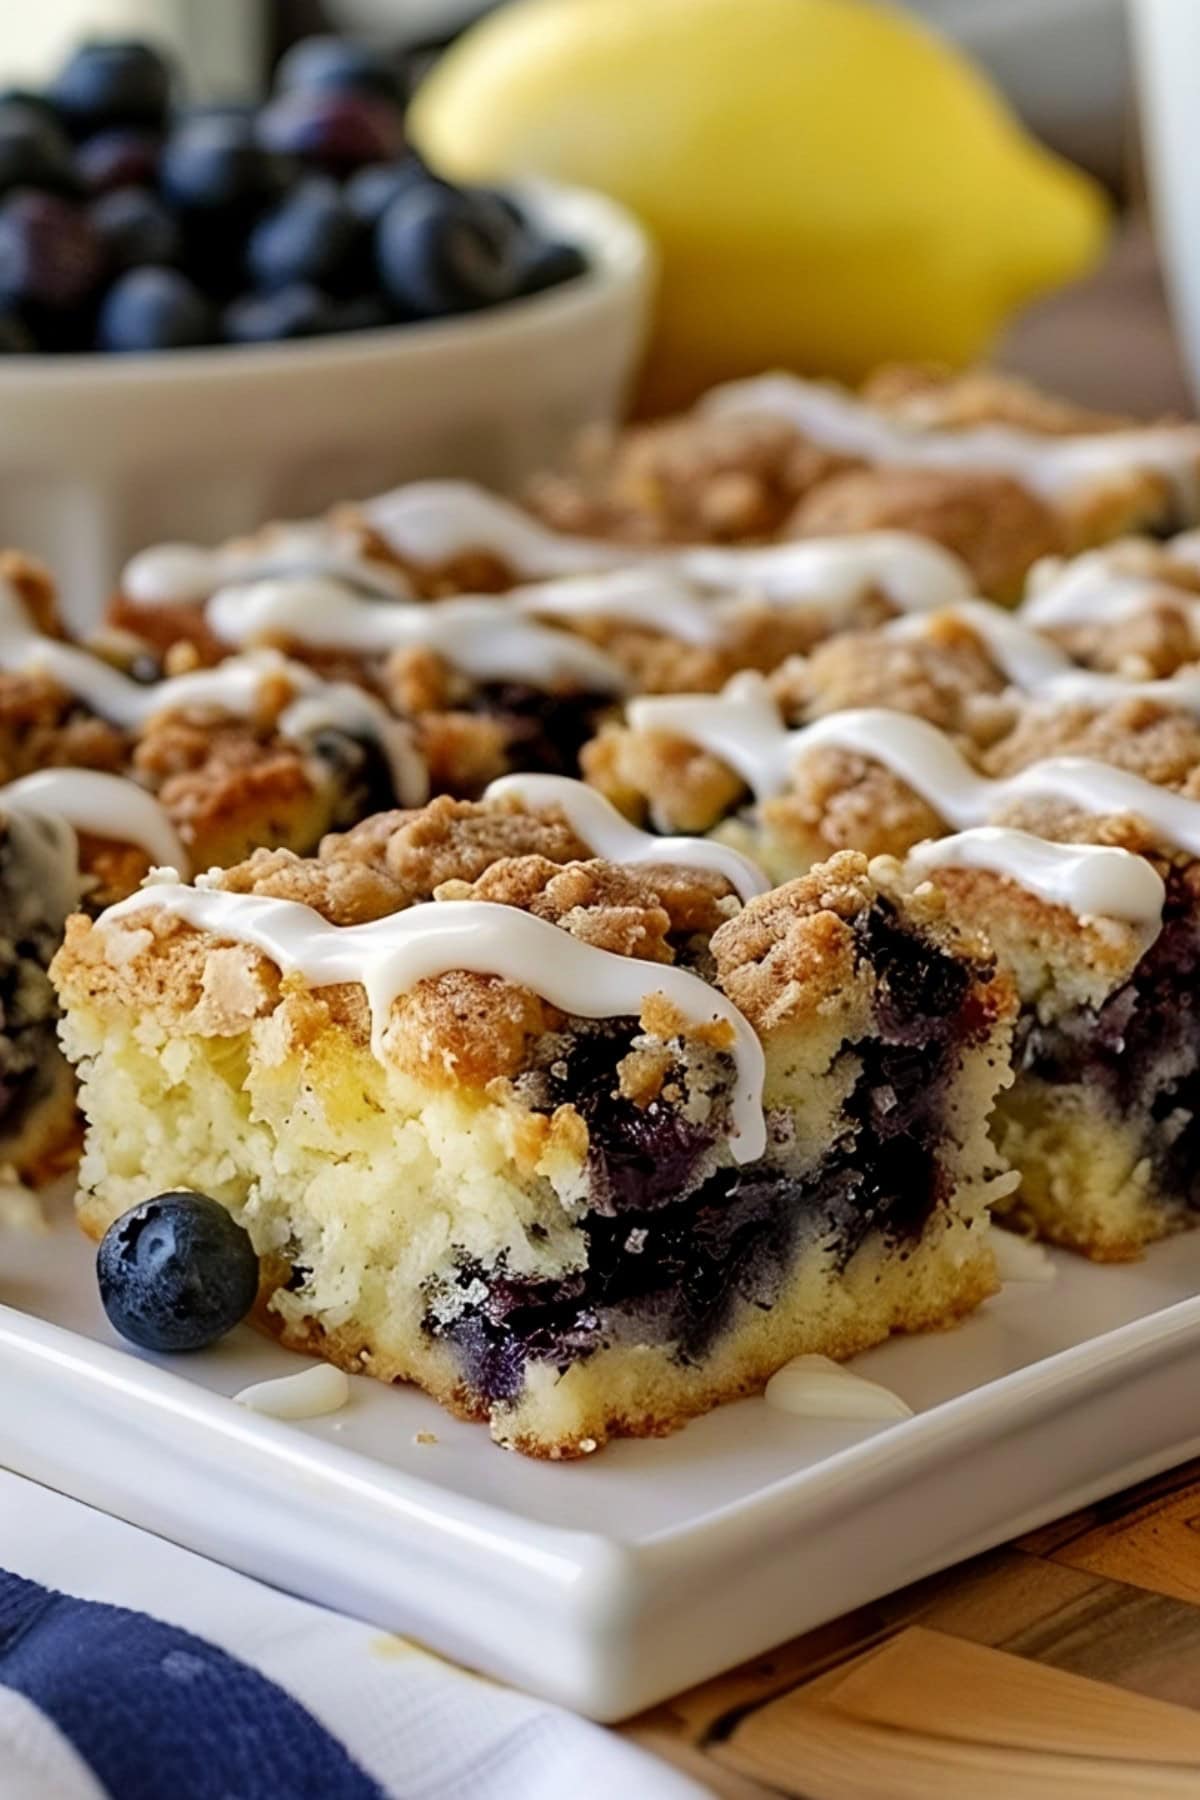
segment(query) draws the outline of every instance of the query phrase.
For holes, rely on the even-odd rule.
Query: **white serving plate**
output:
[[[65,1221],[47,1237],[0,1233],[0,1459],[15,1470],[260,1578],[416,1638],[451,1657],[607,1721],[626,1715],[840,1613],[1200,1451],[1200,1233],[1157,1246],[1142,1264],[1102,1269],[1056,1252],[1053,1284],[1014,1283],[955,1332],[890,1342],[854,1365],[904,1396],[918,1416],[884,1427],[798,1420],[753,1399],[725,1408],[666,1440],[619,1443],[579,1464],[537,1464],[495,1449],[484,1430],[452,1420],[423,1395],[356,1379],[344,1413],[294,1426],[251,1414],[228,1398],[249,1382],[296,1369],[296,1359],[245,1328],[204,1356],[156,1360],[120,1347],[95,1298],[91,1249]]]

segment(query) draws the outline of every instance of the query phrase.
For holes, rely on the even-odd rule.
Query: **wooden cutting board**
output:
[[[1196,1462],[818,1629],[629,1723],[626,1734],[728,1800],[761,1800],[783,1794],[803,1800],[1153,1800],[1161,1796],[1200,1796],[1200,1462]]]

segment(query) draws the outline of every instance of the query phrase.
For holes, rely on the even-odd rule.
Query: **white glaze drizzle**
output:
[[[911,533],[882,530],[832,537],[798,539],[762,546],[697,546],[663,552],[665,562],[685,577],[711,589],[744,591],[757,599],[788,606],[807,600],[820,607],[846,609],[877,590],[900,612],[917,612],[949,604],[972,593],[972,578],[965,564],[944,546]]]
[[[913,1417],[912,1408],[891,1390],[822,1355],[804,1354],[792,1358],[771,1376],[764,1391],[764,1399],[773,1409],[804,1418],[880,1423],[904,1420]]]
[[[209,549],[187,544],[165,543],[142,551],[127,564],[121,579],[122,594],[138,608],[200,602],[224,585],[300,573],[332,576],[361,591],[395,599],[411,594],[411,586],[400,571],[361,555],[354,534],[326,520],[299,521],[268,529],[256,540]]]
[[[1073,703],[1101,707],[1127,700],[1142,699],[1200,714],[1200,674],[1178,674],[1164,679],[1134,680],[1109,672],[1083,669],[1053,642],[1004,609],[979,599],[958,602],[935,614],[896,620],[885,628],[891,636],[909,637],[936,629],[939,618],[961,622],[977,636],[1000,671],[1015,687],[1052,705]]]
[[[1027,595],[1018,612],[1024,622],[1039,629],[1076,625],[1100,625],[1120,621],[1151,607],[1167,605],[1187,613],[1194,623],[1200,623],[1200,595],[1171,587],[1168,579],[1137,573],[1121,567],[1104,550],[1088,552],[1068,562],[1046,558],[1032,570]]]
[[[343,1408],[350,1398],[350,1381],[344,1370],[327,1363],[319,1363],[303,1371],[249,1385],[234,1396],[234,1402],[262,1415],[286,1421],[296,1421],[328,1415]]]
[[[848,619],[869,593],[878,592],[900,612],[917,612],[948,605],[971,592],[967,568],[942,547],[907,534],[880,532],[845,538],[815,539],[748,549],[698,548],[665,553],[654,563],[636,563],[627,568],[525,585],[511,591],[509,601],[533,616],[567,619],[615,619],[703,647],[715,647],[729,641],[738,613],[749,603],[792,612],[811,612],[834,623]]]
[[[785,418],[812,440],[836,452],[896,466],[989,470],[1008,474],[1049,499],[1060,498],[1089,481],[1140,470],[1158,473],[1170,482],[1179,505],[1190,520],[1200,509],[1200,425],[1143,426],[1070,436],[1039,433],[997,423],[937,428],[896,419],[844,390],[782,373],[716,387],[701,403],[702,412],[717,415],[769,414]]]
[[[669,734],[698,745],[727,763],[761,801],[785,791],[795,762],[811,750],[833,748],[865,757],[890,769],[957,830],[985,823],[1007,801],[1037,797],[1060,800],[1093,814],[1133,814],[1148,822],[1170,843],[1200,856],[1200,802],[1155,785],[1142,777],[1087,757],[1062,756],[1039,761],[1003,779],[990,779],[976,772],[947,735],[924,719],[883,709],[851,709],[824,717],[791,731],[784,726],[762,677],[742,673],[720,695],[644,697],[630,702],[627,715],[634,729]]]
[[[243,646],[278,637],[313,648],[335,648],[365,656],[412,648],[427,648],[473,679],[525,680],[546,685],[565,679],[608,692],[621,692],[627,683],[621,669],[608,655],[580,638],[526,618],[503,598],[469,597],[424,604],[361,598],[329,578],[300,577],[222,589],[207,602],[204,615],[212,632],[225,643]]]
[[[140,683],[89,652],[36,632],[12,586],[0,583],[0,669],[42,674],[81,700],[94,713],[125,729],[140,729],[156,716],[195,707],[207,707],[239,717],[252,717],[261,705],[265,682],[282,678],[296,694],[296,700],[279,715],[278,728],[283,735],[301,740],[326,726],[375,737],[389,762],[398,798],[406,805],[420,804],[427,795],[427,777],[407,726],[392,716],[381,702],[352,684],[326,682],[304,665],[265,649],[153,683]]]
[[[610,572],[565,577],[519,587],[508,594],[508,603],[528,616],[566,621],[609,620],[673,637],[681,642],[704,648],[716,648],[727,642],[729,636],[726,603],[706,597],[702,589],[668,569],[642,564]]]
[[[595,855],[623,865],[667,865],[688,868],[708,868],[725,878],[744,901],[767,891],[771,884],[761,868],[737,851],[705,837],[657,836],[632,825],[601,793],[579,781],[561,775],[510,774],[493,781],[483,794],[484,803],[515,799],[529,811],[556,810]]]
[[[466,551],[476,550],[495,555],[527,577],[552,577],[627,565],[631,560],[630,547],[556,532],[516,505],[468,480],[412,482],[366,502],[361,509],[370,526],[399,554],[420,565],[443,563]]]
[[[949,868],[977,868],[1000,874],[1054,906],[1064,907],[1082,920],[1109,917],[1157,934],[1166,894],[1162,878],[1145,858],[1116,847],[1052,842],[1018,829],[982,826],[918,844],[908,853],[908,867],[921,871]]]
[[[877,587],[902,611],[944,604],[970,591],[970,577],[964,563],[942,545],[903,531],[883,531],[790,541],[766,546],[631,546],[555,532],[517,506],[468,481],[412,483],[367,503],[363,510],[373,527],[400,553],[419,563],[438,563],[474,549],[495,554],[529,580],[597,574],[609,570],[669,570],[704,588],[727,591],[749,589],[760,599],[788,603],[808,598],[830,606],[847,605]]]
[[[759,1159],[767,1146],[762,1094],[765,1066],[761,1043],[745,1017],[722,993],[684,968],[628,958],[581,941],[549,922],[505,905],[479,901],[430,902],[360,925],[338,927],[302,903],[154,881],[104,913],[100,922],[106,925],[154,907],[213,935],[256,946],[285,973],[299,973],[313,987],[347,983],[362,985],[372,1014],[372,1051],[382,1060],[393,1002],[420,981],[455,969],[497,976],[526,987],[566,1013],[587,1018],[639,1016],[646,998],[660,993],[693,1023],[721,1020],[730,1027],[737,1074],[732,1097],[731,1149],[739,1164]]]
[[[187,874],[188,858],[182,842],[167,813],[155,797],[133,780],[104,772],[75,768],[47,768],[0,787],[0,811],[20,811],[65,821],[74,831],[133,845],[144,851],[152,863],[168,865]]]

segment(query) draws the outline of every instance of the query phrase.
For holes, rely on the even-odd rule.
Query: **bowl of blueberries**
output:
[[[170,65],[150,43],[106,40],[81,44],[45,90],[0,94],[0,537],[42,553],[59,572],[73,624],[89,624],[121,562],[140,545],[169,538],[216,541],[271,516],[297,516],[419,476],[465,475],[508,489],[563,455],[582,428],[618,417],[643,343],[653,273],[650,247],[632,218],[600,195],[536,183],[507,190],[455,185],[430,168],[406,141],[403,79],[383,53],[351,39],[304,39],[283,57],[264,103],[187,105]]]

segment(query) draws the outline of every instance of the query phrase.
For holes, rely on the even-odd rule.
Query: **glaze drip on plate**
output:
[[[104,927],[154,909],[165,912],[198,929],[258,948],[285,973],[298,973],[314,987],[354,983],[364,988],[372,1015],[372,1049],[381,1061],[393,1002],[420,981],[455,970],[502,977],[531,990],[568,1014],[590,1019],[639,1016],[647,999],[660,994],[696,1025],[720,1022],[729,1028],[730,1050],[736,1065],[731,1146],[736,1162],[749,1163],[761,1158],[767,1144],[762,1102],[764,1059],[761,1043],[742,1013],[717,990],[684,968],[636,960],[586,943],[546,921],[501,904],[473,901],[422,904],[362,925],[333,926],[314,910],[296,902],[153,881],[103,914],[100,923]]]
[[[799,1417],[836,1421],[886,1423],[912,1418],[913,1410],[899,1395],[824,1355],[804,1354],[792,1358],[772,1375],[763,1392],[768,1407]]]

